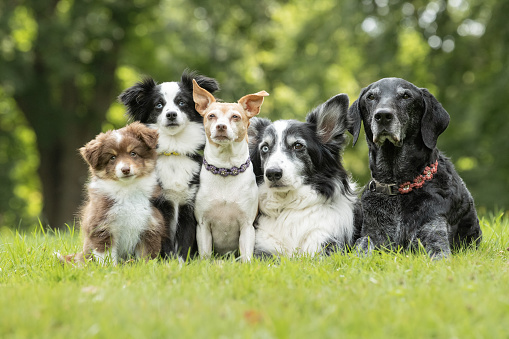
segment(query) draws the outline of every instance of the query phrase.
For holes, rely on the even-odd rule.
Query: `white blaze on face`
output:
[[[185,126],[188,121],[187,115],[181,111],[181,109],[175,101],[175,98],[180,91],[180,88],[177,82],[165,82],[160,85],[160,91],[164,98],[165,102],[160,115],[157,120],[157,124],[161,127],[168,129],[167,133],[175,134],[182,130]],[[177,114],[175,119],[170,120],[166,114],[173,112]]]
[[[288,127],[288,121],[277,121],[273,124],[276,131],[276,139],[273,148],[269,157],[265,162],[264,167],[265,182],[271,187],[275,188],[278,190],[290,190],[299,188],[302,184],[302,177],[299,172],[303,165],[297,158],[289,158],[289,152],[292,152],[291,148],[293,144],[297,139],[294,137],[285,135],[285,132]],[[278,182],[271,183],[268,179],[266,175],[268,169],[274,169],[276,168],[282,170],[282,177]]]

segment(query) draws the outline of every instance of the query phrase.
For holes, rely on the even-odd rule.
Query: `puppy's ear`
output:
[[[101,133],[94,139],[89,142],[84,146],[79,149],[80,154],[90,167],[95,169],[98,165],[102,148],[102,142],[99,140],[106,134]]]
[[[427,148],[432,149],[436,147],[437,140],[439,135],[444,132],[448,125],[451,117],[434,96],[425,88],[421,88],[421,93],[422,93],[425,105],[425,111],[421,123],[421,132],[423,141]]]
[[[127,115],[130,119],[146,123],[149,114],[153,107],[151,107],[150,95],[158,84],[151,78],[145,78],[145,79],[137,83],[133,86],[127,89],[118,96],[118,101],[127,107]]]
[[[125,127],[131,133],[148,146],[149,148],[154,149],[156,148],[158,141],[158,137],[159,135],[157,130],[150,128],[139,122],[135,122]]]
[[[348,111],[348,117],[349,123],[348,130],[353,136],[353,146],[355,145],[358,139],[361,127],[362,118],[361,116],[360,101],[362,97],[365,93],[368,87],[362,89],[358,99],[351,106]]]
[[[333,141],[342,143],[344,139],[344,134],[348,126],[347,119],[347,115],[349,103],[348,95],[344,94],[338,94],[316,108],[306,117],[306,121],[310,123],[316,124],[317,128],[316,132],[324,145]]]
[[[198,113],[203,116],[205,111],[209,105],[215,102],[216,101],[213,95],[206,90],[200,87],[194,78],[192,81],[193,83],[193,99],[195,103],[195,107]]]
[[[200,75],[197,73],[188,69],[185,69],[181,77],[181,84],[191,92],[193,89],[193,84],[192,80],[194,79],[200,87],[206,90],[210,93],[214,93],[220,89],[219,83],[215,79]]]
[[[254,94],[250,94],[245,96],[238,100],[238,102],[244,109],[247,113],[247,116],[250,118],[254,117],[255,115],[259,114],[260,110],[261,107],[265,96],[270,96],[268,95],[270,94],[265,91],[261,91]]]

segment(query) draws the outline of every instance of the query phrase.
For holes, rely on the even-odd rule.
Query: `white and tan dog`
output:
[[[270,95],[264,91],[244,96],[236,103],[224,103],[216,102],[214,96],[199,86],[193,79],[193,97],[197,111],[203,116],[205,129],[207,137],[204,152],[204,159],[200,174],[200,186],[196,197],[195,214],[198,223],[196,234],[199,254],[203,258],[211,257],[212,252],[222,255],[239,250],[242,262],[250,261],[253,254],[255,239],[255,231],[253,225],[258,210],[258,190],[253,169],[249,155],[247,132],[250,123],[249,119],[258,114],[265,96]]]

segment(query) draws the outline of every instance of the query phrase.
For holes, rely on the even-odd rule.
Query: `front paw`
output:
[[[360,238],[356,241],[355,246],[356,252],[358,256],[370,256],[375,247],[373,243],[369,237],[365,236]]]

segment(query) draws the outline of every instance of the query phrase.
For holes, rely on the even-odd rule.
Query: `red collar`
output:
[[[389,195],[406,194],[410,192],[414,189],[417,189],[422,187],[426,181],[432,180],[434,174],[437,173],[438,164],[438,160],[433,164],[426,167],[421,175],[417,176],[412,182],[406,182],[400,185],[394,184],[386,184],[380,183],[374,179],[371,180],[368,185],[368,189],[373,192],[383,193]]]

